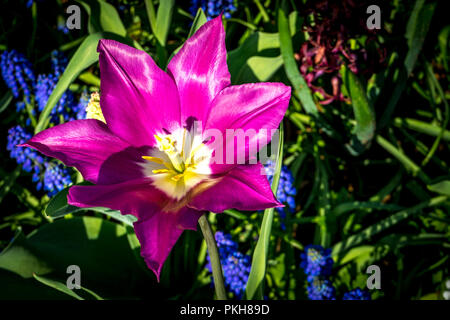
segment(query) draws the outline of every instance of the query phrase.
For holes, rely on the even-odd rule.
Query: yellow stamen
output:
[[[176,140],[174,140],[172,136],[167,136],[161,137],[157,135],[153,135],[157,141],[157,145],[159,150],[165,152],[166,154],[169,158],[173,167],[178,173],[182,173],[185,169],[184,163],[183,159],[180,154],[177,150],[175,146],[176,144]]]
[[[165,162],[161,159],[156,157],[148,156],[142,156],[143,159],[154,162],[160,164],[165,165]]]
[[[170,171],[167,169],[156,169],[151,171],[156,174],[163,173],[167,173]]]
[[[145,169],[145,174],[153,179],[153,183],[156,187],[172,197],[178,200],[185,196],[191,189],[200,184],[203,180],[207,179],[210,173],[208,148],[202,142],[200,137],[195,136],[193,132],[184,128],[180,128],[171,134],[165,133],[154,135],[156,146],[152,149],[148,155],[142,156],[142,158],[151,162],[147,165],[143,165]]]
[[[183,173],[176,175],[170,178],[173,179],[171,180],[178,182],[184,175],[184,173]]]
[[[184,128],[183,131],[183,136],[181,150],[180,154],[183,159],[184,157],[184,152],[185,142],[186,132],[186,128]]]
[[[106,123],[106,121],[103,115],[100,105],[100,96],[98,92],[91,93],[91,97],[87,107],[86,108],[86,118],[89,119],[95,119],[103,122]]]
[[[162,138],[159,136],[155,134],[154,136],[158,143],[158,149],[159,147],[160,151],[171,152],[175,152],[175,145],[176,141],[172,140],[173,139],[169,136]]]

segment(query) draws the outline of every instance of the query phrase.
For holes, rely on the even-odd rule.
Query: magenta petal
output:
[[[100,172],[105,161],[115,153],[129,148],[129,144],[113,134],[104,123],[97,120],[89,119],[87,120],[78,120],[69,122],[44,130],[33,137],[26,143],[22,145],[30,147],[35,149],[47,156],[56,158],[62,161],[65,165],[76,167],[82,174],[85,179],[96,184],[99,179]]]
[[[273,194],[269,182],[264,172],[264,168],[260,163],[253,165],[241,165],[236,167],[223,177],[221,181],[194,198],[187,206],[200,210],[211,211],[217,213],[223,212],[224,210],[233,208],[240,210],[261,210],[273,207],[280,207],[284,206],[276,200]]]
[[[249,144],[252,144],[252,148],[255,152],[259,150],[271,140],[271,130],[277,129],[288,107],[291,93],[290,87],[280,83],[253,83],[227,87],[215,97],[206,125],[206,129],[214,129],[219,130],[223,133],[224,147],[223,145],[224,164],[226,159],[226,142],[233,142],[233,140],[225,138],[227,129],[240,130],[248,133],[252,130],[254,134],[249,136],[245,144],[234,143],[234,154],[235,162],[238,155],[248,159],[248,154]],[[214,169],[215,173],[219,170]]]
[[[71,205],[84,208],[89,207],[105,207],[114,210],[120,210],[122,214],[131,214],[135,216],[139,219],[149,219],[155,212],[159,212],[162,204],[166,201],[166,197],[159,191],[152,186],[150,180],[144,178],[111,185],[75,186],[69,188],[68,203]]]
[[[112,40],[100,40],[98,47],[100,65],[101,87],[101,95],[100,102],[103,114],[108,125],[112,132],[124,139],[134,146],[154,145],[154,134],[159,133],[164,129],[171,131],[180,125],[180,105],[176,85],[172,78],[159,68],[148,54],[144,52]]]
[[[142,165],[147,162],[141,157],[149,154],[150,147],[140,147],[138,148],[130,146],[125,149],[113,154],[104,161],[101,166],[99,171],[98,178],[96,183],[101,185],[114,184],[130,180],[145,178],[145,174]]]
[[[197,222],[202,213],[196,210],[185,207],[177,212],[160,212],[153,215],[149,218],[145,220],[135,222],[134,225],[136,235],[141,245],[141,253],[149,268],[156,274],[158,281],[163,264],[184,229],[196,229]]]
[[[190,38],[185,43],[181,49],[172,59],[167,68],[174,78],[177,86],[180,98],[182,114],[182,123],[189,119],[196,120],[204,122],[210,109],[212,100],[222,89],[230,85],[230,76],[226,61],[225,33],[222,22],[222,17],[220,16],[206,23]]]

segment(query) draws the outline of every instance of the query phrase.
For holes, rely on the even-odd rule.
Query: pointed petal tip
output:
[[[39,142],[34,141],[35,136],[34,135],[31,139],[26,142],[19,144],[16,145],[16,147],[26,147],[34,149],[40,152],[42,151],[39,148]]]
[[[16,147],[31,147],[32,148],[31,144],[30,146],[28,142],[24,142],[26,143],[18,144],[17,143]]]
[[[286,206],[278,201],[276,201],[276,206],[275,204],[274,208],[282,208]]]
[[[98,42],[97,48],[97,52],[103,52],[107,47],[120,42],[118,42],[114,40],[106,39],[100,39]]]
[[[223,10],[218,16],[205,23],[205,25],[208,24],[218,23],[223,29]]]
[[[163,265],[157,262],[147,258],[144,256],[143,255],[144,260],[149,268],[150,269],[152,270],[156,277],[158,284],[160,281],[160,276],[162,268]]]
[[[208,21],[204,24],[184,43],[182,47],[174,56],[169,63],[166,71],[172,76],[176,83],[181,103],[181,114],[183,123],[190,118],[196,118],[200,121],[206,121],[206,117],[210,110],[212,101],[220,91],[230,85],[230,75],[227,64],[227,52],[225,42],[226,35],[221,15]]]

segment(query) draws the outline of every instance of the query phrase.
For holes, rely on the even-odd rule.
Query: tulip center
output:
[[[152,149],[149,155],[141,157],[148,161],[143,165],[145,174],[152,178],[154,186],[161,190],[171,197],[178,200],[185,196],[189,190],[202,181],[208,178],[209,174],[211,173],[209,165],[212,152],[203,142],[200,134],[195,134],[194,130],[188,130],[184,128],[176,131],[170,134],[158,134],[154,136],[156,141],[156,148]]]

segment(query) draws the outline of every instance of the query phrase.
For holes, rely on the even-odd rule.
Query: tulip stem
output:
[[[198,221],[207,245],[208,252],[210,259],[211,266],[214,282],[216,294],[218,300],[227,300],[227,297],[224,285],[224,281],[222,272],[222,268],[218,251],[217,245],[210,225],[206,216],[207,215],[202,215]]]

